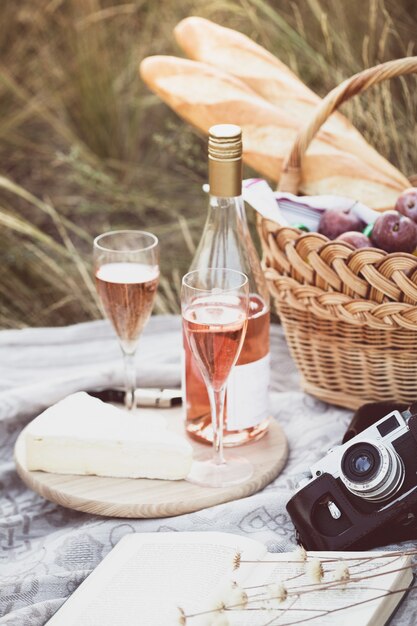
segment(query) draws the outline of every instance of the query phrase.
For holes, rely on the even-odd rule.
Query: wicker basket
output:
[[[258,224],[263,250],[263,266],[270,290],[283,325],[290,350],[300,371],[303,389],[322,400],[349,408],[356,408],[367,401],[386,400],[409,402],[417,398],[417,257],[403,253],[388,254],[374,248],[354,250],[347,244],[330,240],[317,233],[304,234],[296,228],[282,227],[274,222],[260,218]],[[318,130],[334,110],[347,99],[388,78],[417,72],[417,56],[386,63],[364,71],[347,80],[330,92],[320,105],[313,120],[300,131],[282,171],[280,190],[297,193],[301,176],[302,156]]]

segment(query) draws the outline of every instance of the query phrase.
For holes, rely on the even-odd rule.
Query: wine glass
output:
[[[151,314],[159,280],[159,246],[157,236],[144,231],[130,230],[121,230],[103,233],[94,240],[94,268],[96,287],[106,314],[115,329],[123,353],[125,370],[125,385],[126,389],[125,404],[129,410],[133,409],[135,402],[134,398],[136,386],[135,353],[140,335]]]
[[[231,456],[225,461],[223,449],[223,429],[225,394],[228,377],[239,356],[246,331],[248,317],[249,295],[248,279],[246,275],[238,271],[222,268],[209,268],[190,272],[182,278],[181,303],[184,332],[192,354],[205,382],[210,402],[213,433],[213,451],[210,458],[200,461],[194,461],[187,480],[204,486],[217,487],[225,487],[243,482],[249,479],[253,472],[253,466],[246,458]]]

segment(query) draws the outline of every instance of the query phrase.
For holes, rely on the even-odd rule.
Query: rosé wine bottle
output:
[[[262,437],[267,431],[269,418],[268,395],[270,373],[269,342],[270,311],[268,289],[255,248],[248,229],[242,195],[242,134],[239,125],[221,124],[210,128],[208,148],[210,197],[208,215],[203,234],[191,266],[189,270],[204,269],[210,267],[225,267],[243,272],[248,276],[250,297],[248,326],[241,353],[228,381],[223,438],[225,446],[237,446]],[[186,429],[189,435],[200,442],[212,443],[213,438],[209,399],[204,381],[184,336],[183,396],[186,414]]]

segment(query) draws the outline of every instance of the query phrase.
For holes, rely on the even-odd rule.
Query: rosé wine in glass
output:
[[[254,469],[247,459],[239,457],[230,457],[226,460],[223,453],[223,426],[226,385],[232,369],[238,358],[244,341],[248,320],[249,296],[247,276],[241,272],[224,268],[208,268],[190,272],[184,276],[182,283],[181,300],[184,334],[190,351],[205,383],[210,403],[213,434],[213,453],[210,459],[194,461],[188,478],[189,482],[212,487],[224,487],[241,483],[249,479]]]
[[[198,363],[204,379],[211,382],[214,389],[222,389],[236,361],[242,345],[247,323],[247,316],[238,298],[234,298],[235,302],[222,301],[220,297],[215,296],[210,298],[198,298],[184,311],[183,316],[184,331],[194,356]]]
[[[111,322],[125,350],[129,352],[135,349],[139,337],[151,314],[159,279],[159,271],[158,266],[147,265],[139,263],[116,262],[104,264],[98,268],[95,275],[97,291],[100,297],[107,316]]]
[[[101,235],[94,240],[94,268],[96,287],[106,315],[116,331],[123,354],[125,367],[126,405],[129,410],[134,407],[134,397],[136,386],[136,376],[134,359],[140,335],[150,316],[155,298],[159,279],[159,249],[158,240],[153,234],[142,231],[125,230],[108,232]]]

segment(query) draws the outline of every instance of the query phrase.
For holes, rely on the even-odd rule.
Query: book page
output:
[[[409,562],[409,557],[389,557],[387,552],[337,553],[325,553],[309,552],[309,557],[322,559],[324,571],[323,583],[334,581],[334,571],[337,561],[343,561],[348,566],[351,579],[379,574],[366,580],[351,581],[345,585],[332,589],[323,589],[323,584],[313,584],[305,571],[305,564],[290,561],[298,558],[295,553],[279,554],[266,554],[261,563],[257,564],[244,584],[250,600],[245,611],[239,610],[227,611],[228,620],[232,626],[275,626],[294,624],[309,620],[312,626],[353,626],[376,626],[384,623],[401,599],[403,592],[373,600],[391,590],[408,587],[412,580],[411,568],[396,572],[394,571],[405,567]],[[266,601],[267,591],[264,585],[283,582],[288,592],[288,598],[280,604]],[[333,557],[336,562],[325,562]],[[376,620],[376,615],[380,616],[380,620]]]
[[[179,606],[189,615],[211,607],[210,598],[222,578],[232,576],[234,555],[239,551],[246,560],[259,560],[267,551],[261,543],[235,535],[215,532],[195,533],[190,532],[174,533],[158,533],[134,534],[124,537],[89,577],[81,585],[47,624],[51,626],[113,626],[117,624],[142,624],[148,626],[161,626],[179,623],[176,619]],[[210,623],[209,616],[192,621],[193,626]]]

